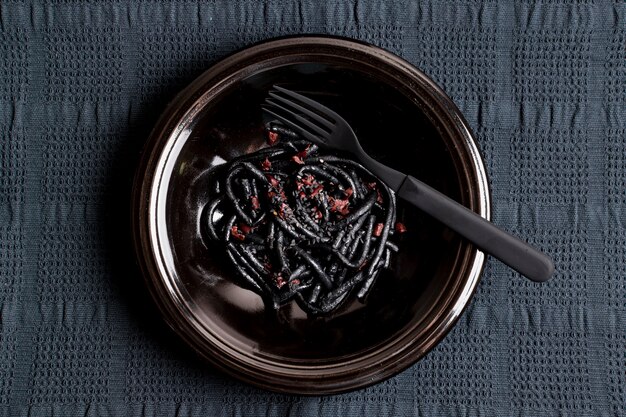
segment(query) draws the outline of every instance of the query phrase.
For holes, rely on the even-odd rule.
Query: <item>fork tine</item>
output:
[[[325,117],[304,107],[296,102],[297,101],[290,100],[279,95],[272,91],[270,91],[268,95],[283,104],[294,108],[298,110],[304,114],[317,122],[322,125],[330,131],[334,127],[334,123],[330,121]]]
[[[335,119],[331,121],[335,122],[343,119],[337,113],[325,106],[311,99],[300,94],[284,88],[277,85],[273,85],[273,88],[294,99],[306,104],[322,113],[326,116],[333,119]]]
[[[322,138],[317,135],[313,134],[301,126],[295,123],[291,120],[283,116],[266,106],[262,105],[262,109],[267,113],[294,129],[301,135],[306,139],[319,145],[326,145],[326,142]]]
[[[283,106],[271,99],[266,99],[265,103],[275,108],[280,109],[284,113],[289,116],[297,119],[301,123],[308,127],[310,131],[319,135],[323,137],[328,135],[330,133],[318,125],[305,118]]]

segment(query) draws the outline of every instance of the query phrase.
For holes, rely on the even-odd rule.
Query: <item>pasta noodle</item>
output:
[[[270,126],[269,136],[274,145],[237,158],[217,168],[211,180],[209,201],[203,209],[202,223],[205,239],[224,244],[230,264],[236,271],[241,285],[259,294],[270,307],[276,309],[294,299],[305,312],[312,315],[326,314],[339,307],[355,293],[363,301],[372,288],[381,270],[389,266],[392,252],[399,250],[389,239],[393,234],[396,214],[395,195],[387,186],[354,160],[322,150],[280,126]]]

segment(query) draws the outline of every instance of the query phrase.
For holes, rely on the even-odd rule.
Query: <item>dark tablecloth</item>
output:
[[[0,415],[41,416],[61,415],[178,416],[264,415],[349,416],[378,415],[461,416],[625,416],[626,408],[626,5],[620,0],[527,0],[523,1],[467,0],[379,1],[191,0],[47,0],[3,0],[0,11]],[[555,279],[541,287],[525,280],[491,259],[475,298],[454,330],[424,360],[387,382],[346,395],[316,398],[277,395],[246,386],[203,365],[162,323],[145,291],[129,250],[128,207],[130,181],[141,146],[169,98],[222,56],[253,42],[280,35],[301,33],[335,34],[360,39],[388,49],[420,67],[442,85],[462,109],[476,133],[492,179],[494,221],[543,248],[554,257],[557,267]]]

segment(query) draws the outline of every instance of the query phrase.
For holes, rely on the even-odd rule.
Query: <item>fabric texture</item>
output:
[[[5,0],[0,2],[0,416],[84,415],[89,416],[234,416],[239,415],[292,416],[626,416],[626,4],[621,0],[422,0],[418,1],[148,0]],[[396,377],[373,387],[343,395],[317,398],[277,395],[253,388],[221,374],[202,363],[163,324],[151,302],[135,266],[130,245],[128,213],[131,180],[141,146],[170,97],[224,55],[264,38],[301,33],[335,34],[364,40],[400,55],[433,77],[457,103],[476,132],[492,185],[494,221],[547,251],[556,260],[556,277],[544,285],[533,284],[491,259],[476,295],[454,330],[424,359]]]

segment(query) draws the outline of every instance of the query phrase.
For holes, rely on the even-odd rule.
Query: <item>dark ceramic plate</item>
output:
[[[412,174],[488,218],[490,207],[485,171],[471,133],[456,107],[430,79],[405,61],[376,47],[341,39],[321,37],[301,37],[271,41],[247,49],[225,59],[198,78],[173,101],[156,126],[149,141],[137,177],[134,192],[134,230],[137,253],[151,291],[169,324],[199,353],[216,366],[242,380],[275,391],[308,394],[337,393],[373,384],[394,375],[419,359],[447,333],[469,301],[478,282],[485,257],[471,245],[461,240],[455,233],[400,200],[397,217],[408,227],[389,271],[383,272],[365,305],[355,300],[327,317],[309,318],[293,303],[276,312],[267,312],[259,296],[232,283],[232,273],[225,261],[223,248],[204,245],[199,228],[200,209],[206,204],[206,181],[212,167],[239,155],[254,151],[265,144],[263,117],[260,106],[272,85],[279,84],[303,93],[331,107],[347,119],[371,155],[398,170]]]

